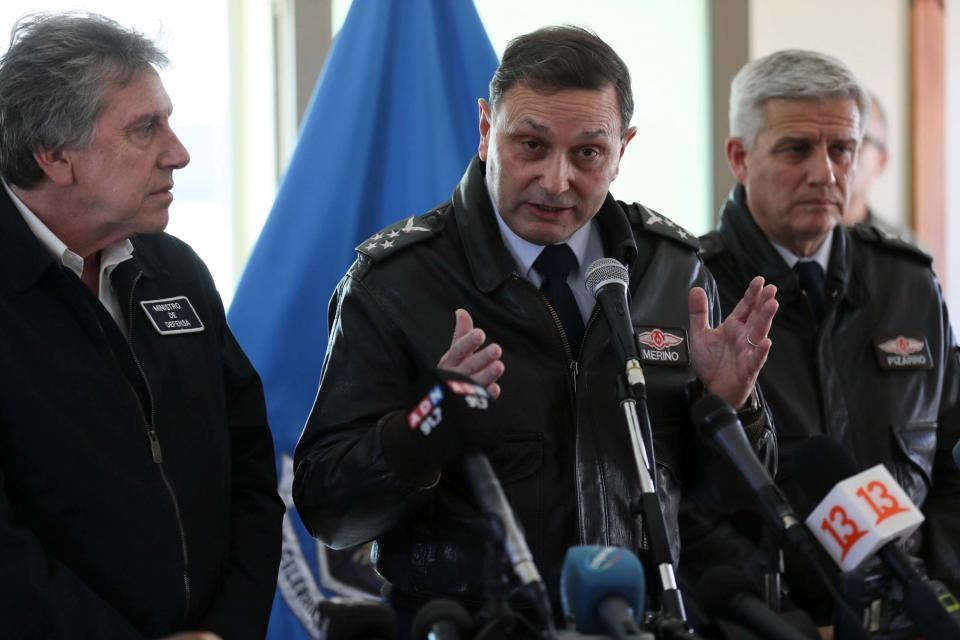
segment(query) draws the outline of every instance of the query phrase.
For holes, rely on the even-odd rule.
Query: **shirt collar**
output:
[[[26,205],[18,196],[5,180],[0,179],[1,183],[25,222],[32,232],[53,258],[75,273],[77,277],[81,277],[84,265],[84,259],[66,246]],[[108,276],[116,265],[132,257],[134,247],[128,238],[114,243],[104,248],[101,252],[101,273]]]
[[[789,268],[793,268],[797,262],[804,261],[814,261],[818,263],[823,270],[824,274],[827,274],[833,239],[833,233],[829,233],[816,251],[810,256],[806,258],[802,258],[796,255],[785,247],[768,238],[769,242],[784,260]]]
[[[517,265],[518,275],[527,279],[534,262],[543,250],[544,246],[529,242],[518,235],[506,224],[495,204],[492,204],[500,231],[505,245]],[[581,227],[569,238],[565,242],[572,250],[577,260],[578,270],[582,270],[592,233],[598,233],[594,228],[594,220],[590,221]]]

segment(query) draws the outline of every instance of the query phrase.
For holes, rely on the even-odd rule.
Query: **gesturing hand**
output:
[[[500,346],[494,343],[480,349],[486,339],[485,332],[473,326],[473,320],[465,309],[457,309],[455,313],[456,323],[450,347],[437,363],[438,368],[456,372],[469,377],[478,384],[484,386],[495,400],[500,394],[500,387],[496,381],[503,375],[505,368],[501,360],[502,350]]]
[[[767,336],[779,304],[775,301],[776,288],[772,285],[764,285],[764,279],[758,275],[750,283],[743,297],[728,317],[715,330],[709,327],[708,301],[705,290],[697,286],[691,290],[689,296],[691,358],[695,372],[710,393],[720,396],[734,407],[740,407],[746,402],[769,353],[772,343]]]

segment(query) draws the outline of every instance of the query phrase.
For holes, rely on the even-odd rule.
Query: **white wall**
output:
[[[947,82],[946,87],[946,213],[948,282],[951,286],[947,292],[947,299],[954,327],[960,326],[957,321],[960,316],[960,0],[947,0],[945,6],[946,27],[945,48]]]
[[[750,54],[752,59],[786,48],[812,49],[836,56],[849,64],[867,86],[877,94],[884,107],[889,121],[888,142],[890,161],[887,172],[875,185],[871,200],[880,215],[898,225],[907,226],[909,221],[909,99],[910,95],[909,52],[909,3],[904,0],[750,0]]]

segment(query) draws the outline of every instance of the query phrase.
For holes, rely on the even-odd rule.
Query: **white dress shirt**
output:
[[[603,243],[596,222],[592,219],[564,242],[572,249],[577,261],[578,268],[567,276],[567,282],[575,298],[585,325],[595,307],[595,299],[585,286],[586,270],[593,261],[604,257]],[[532,266],[545,246],[532,243],[520,237],[510,229],[494,205],[497,220],[504,243],[516,265],[515,274],[527,280],[539,289],[543,278]]]
[[[786,262],[788,267],[792,269],[797,262],[806,261],[814,261],[818,263],[826,274],[828,269],[833,233],[831,232],[826,237],[824,241],[818,249],[810,257],[800,257],[781,245],[768,238],[768,240]]]

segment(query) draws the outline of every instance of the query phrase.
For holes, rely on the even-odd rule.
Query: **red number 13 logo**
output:
[[[860,529],[855,521],[849,518],[845,510],[842,506],[836,506],[829,512],[829,519],[823,519],[821,526],[822,530],[828,532],[841,549],[841,560],[845,559],[846,555],[867,532]]]
[[[866,490],[862,487],[857,490],[857,496],[864,499],[877,516],[876,524],[879,524],[886,519],[898,513],[909,511],[900,505],[896,498],[890,495],[885,484],[880,481],[872,481],[867,485]],[[876,496],[877,501],[873,500]]]

